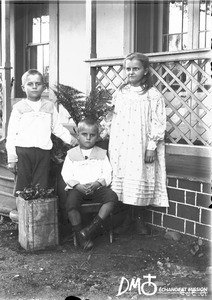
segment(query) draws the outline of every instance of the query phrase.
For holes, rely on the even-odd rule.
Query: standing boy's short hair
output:
[[[42,73],[35,69],[29,69],[29,70],[25,72],[22,76],[21,81],[22,81],[22,85],[24,85],[26,80],[28,76],[32,75],[36,75],[40,76],[41,79],[44,84],[44,78]]]
[[[77,126],[79,132],[83,127],[84,125],[91,126],[95,126],[98,133],[99,133],[99,125],[97,121],[93,118],[89,117],[84,117],[86,118],[82,118],[79,122]]]

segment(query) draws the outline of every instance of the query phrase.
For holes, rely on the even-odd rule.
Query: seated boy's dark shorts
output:
[[[75,189],[68,190],[67,194],[66,207],[67,211],[69,211],[75,208],[79,210],[80,210],[80,206],[85,203],[100,203],[104,204],[108,202],[112,202],[117,203],[118,199],[117,195],[111,188],[103,186],[95,191],[92,195],[85,195],[77,190]]]

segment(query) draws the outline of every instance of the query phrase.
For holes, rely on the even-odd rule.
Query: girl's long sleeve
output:
[[[150,108],[149,111],[149,125],[148,136],[147,149],[150,150],[155,150],[159,141],[164,139],[166,127],[166,113],[164,99],[162,95],[155,89],[153,89],[147,93],[149,93]]]

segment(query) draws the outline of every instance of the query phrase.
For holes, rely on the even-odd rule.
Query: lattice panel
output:
[[[116,89],[123,83],[124,83],[124,73],[122,65],[118,65],[120,66],[108,66],[98,67],[97,70],[96,79],[97,85],[102,87],[102,88],[106,89],[112,93],[113,94]]]
[[[167,123],[166,142],[189,144],[191,145],[196,144],[208,146],[212,144],[212,135],[211,131],[212,123],[212,99],[211,92],[210,63],[209,59],[200,59],[196,60],[188,60],[173,62],[159,62],[151,64],[151,71],[153,75],[153,81],[155,86],[164,97],[166,106],[167,118]],[[124,72],[121,63],[119,65],[111,66],[98,66],[96,70],[96,84],[108,90],[112,93],[124,82]]]

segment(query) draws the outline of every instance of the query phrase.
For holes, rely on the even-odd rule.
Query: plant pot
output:
[[[59,244],[58,229],[58,201],[57,197],[52,198],[48,198],[42,199],[40,198],[32,200],[26,200],[19,196],[18,199],[18,222],[19,242],[22,247],[26,250],[40,250],[44,249],[48,247],[53,247]]]

